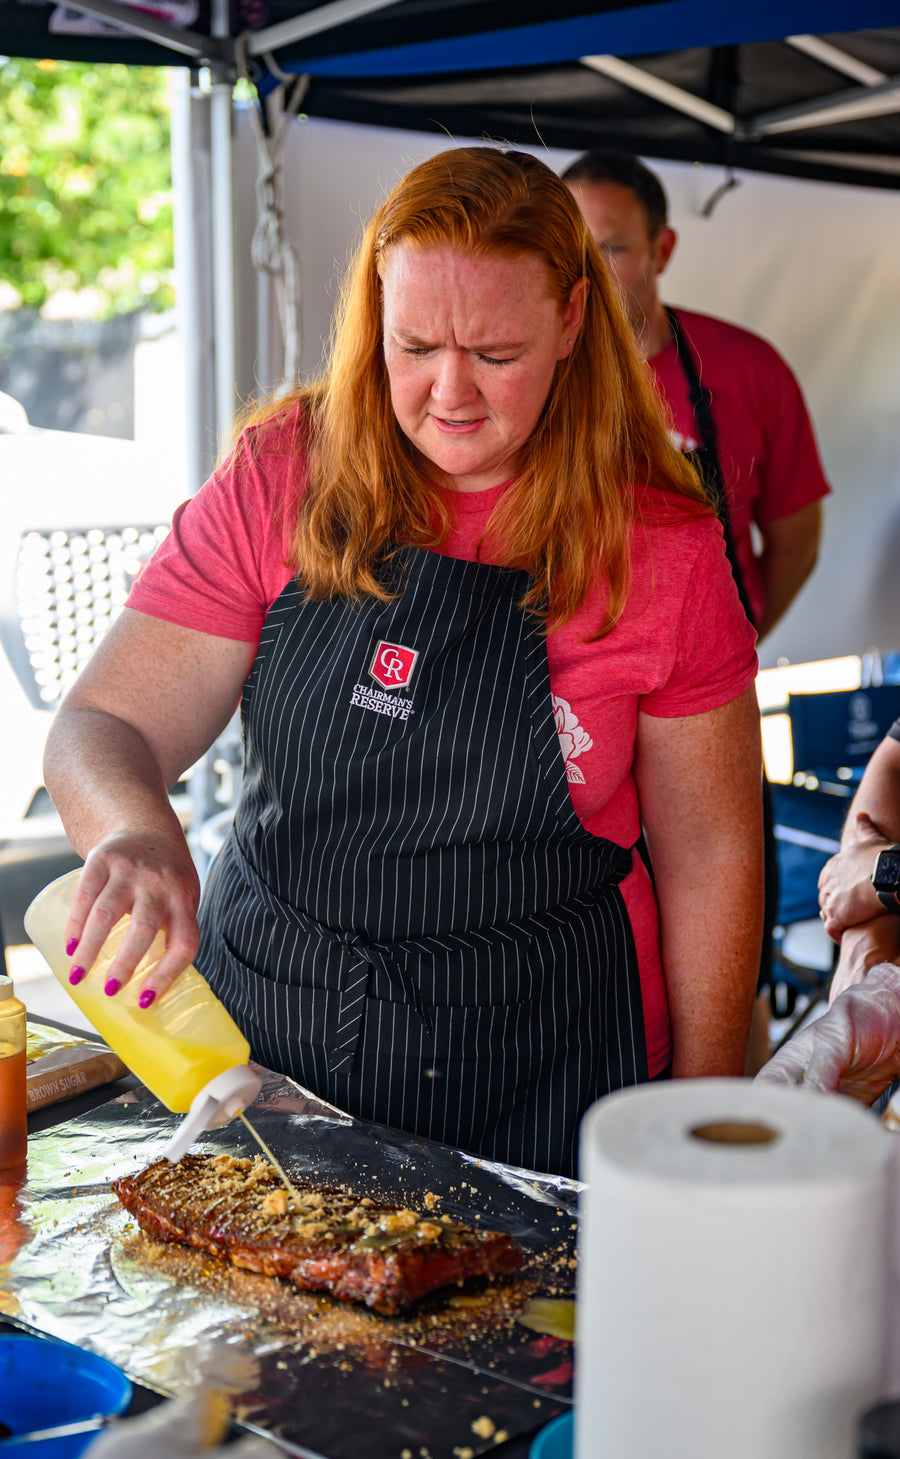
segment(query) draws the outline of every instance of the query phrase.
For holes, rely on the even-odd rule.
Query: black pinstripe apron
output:
[[[210,874],[203,898],[198,965],[250,1040],[254,1056],[355,1115],[403,1128],[503,1162],[574,1175],[579,1118],[599,1095],[648,1077],[640,987],[631,929],[618,884],[631,867],[631,852],[585,831],[573,810],[552,710],[545,640],[535,619],[516,606],[529,582],[523,573],[404,548],[391,567],[394,601],[304,603],[296,583],[289,583],[269,612],[242,701],[245,771],[234,827]]]

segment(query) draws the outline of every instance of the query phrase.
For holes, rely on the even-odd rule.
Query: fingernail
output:
[[[106,983],[104,987],[104,992],[106,995],[111,997],[119,991],[121,984],[119,980],[111,977]]]
[[[138,1003],[140,1008],[145,1009],[149,1007],[154,1002],[156,995],[155,991],[151,989],[144,989],[139,996]]]
[[[85,969],[80,966],[74,966],[70,969],[69,976],[69,981],[71,985],[76,985],[81,982],[85,975]]]
[[[74,953],[78,945],[78,939],[73,937],[68,940],[66,944],[66,956],[71,957]]]

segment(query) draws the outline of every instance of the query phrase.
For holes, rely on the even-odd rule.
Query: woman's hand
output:
[[[76,983],[89,970],[112,927],[127,912],[132,921],[108,973],[105,986],[112,995],[127,982],[158,931],[166,935],[166,952],[142,988],[143,1006],[159,995],[194,958],[197,946],[198,877],[168,791],[221,734],[235,710],[255,653],[255,644],[222,639],[174,625],[125,608],[56,712],[44,752],[44,779],[74,847],[85,859],[65,937]]]
[[[104,990],[111,997],[132,978],[135,968],[161,931],[165,938],[165,952],[145,981],[139,997],[140,1006],[148,1007],[195,958],[199,936],[196,914],[199,901],[199,878],[179,826],[171,836],[124,830],[106,836],[89,852],[73,898],[72,909],[65,931],[67,955],[74,959],[68,980],[75,985],[89,972],[113,927],[128,913],[131,920],[106,974]]]

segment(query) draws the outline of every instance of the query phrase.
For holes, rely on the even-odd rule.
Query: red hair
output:
[[[571,354],[559,365],[540,420],[520,455],[519,472],[489,521],[490,540],[503,544],[503,561],[529,571],[534,583],[523,604],[556,625],[571,618],[602,573],[608,588],[606,616],[597,634],[608,632],[623,610],[630,582],[630,529],[635,516],[634,487],[641,482],[671,491],[702,511],[706,498],[694,469],[670,443],[661,409],[615,289],[568,186],[544,163],[528,154],[487,147],[464,147],[439,154],[416,167],[400,182],[369,222],[345,282],[333,332],[328,368],[322,379],[255,413],[258,420],[300,403],[310,461],[309,484],[300,504],[290,564],[311,598],[372,594],[386,599],[378,562],[393,542],[435,548],[450,525],[445,497],[429,475],[429,466],[402,433],[394,415],[383,354],[381,273],[386,252],[397,244],[424,249],[440,246],[469,254],[543,258],[561,315],[579,279],[590,281],[583,319]]]

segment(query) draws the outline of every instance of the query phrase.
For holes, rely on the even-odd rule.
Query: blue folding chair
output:
[[[839,849],[841,831],[849,799],[814,792],[802,786],[774,784],[772,788],[774,834],[777,854],[778,884],[777,908],[772,937],[772,984],[769,994],[774,1018],[794,1018],[779,1044],[789,1038],[814,1006],[827,996],[838,952],[836,944],[827,967],[800,961],[789,952],[789,932],[799,924],[819,918],[818,875],[828,859]],[[796,1004],[801,995],[804,1001],[798,1013]]]
[[[885,682],[854,690],[788,694],[787,709],[790,723],[794,779],[814,790],[830,787],[840,794],[851,794],[872,754],[900,714],[900,682]]]

